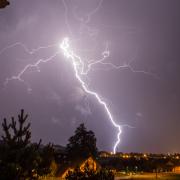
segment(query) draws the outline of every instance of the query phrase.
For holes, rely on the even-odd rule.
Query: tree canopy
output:
[[[10,123],[8,123],[5,117],[2,125],[3,131],[3,135],[1,139],[0,148],[0,179],[13,180],[24,180],[24,179],[28,180],[37,179],[39,175],[44,175],[50,173],[50,166],[53,155],[53,149],[50,144],[44,147],[40,148],[41,140],[37,143],[31,143],[31,138],[30,123],[26,122],[29,115],[25,114],[23,109],[18,116],[17,122],[13,116]]]
[[[71,159],[75,159],[80,157],[82,158],[86,158],[90,156],[95,157],[97,157],[98,151],[97,147],[96,146],[96,139],[95,135],[93,131],[88,131],[85,126],[84,124],[80,124],[75,131],[74,135],[69,138],[69,143],[67,144],[67,148],[66,148],[68,156]]]

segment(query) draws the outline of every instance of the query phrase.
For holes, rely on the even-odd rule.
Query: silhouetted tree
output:
[[[69,139],[69,143],[68,143],[66,148],[69,160],[70,159],[75,159],[80,157],[82,158],[86,158],[90,156],[95,157],[97,157],[98,151],[96,145],[96,139],[94,134],[95,133],[91,131],[87,131],[86,126],[85,128],[84,124],[80,124],[80,126],[75,130],[75,134],[71,137]]]
[[[5,0],[0,0],[0,8],[4,8],[11,3],[8,2],[10,1]]]
[[[14,118],[13,116],[11,119],[11,123],[9,124],[7,124],[7,121],[5,117],[4,120],[2,124],[3,129],[4,133],[4,136],[3,134],[2,139],[5,145],[13,147],[17,147],[22,148],[28,146],[30,143],[31,135],[30,128],[30,124],[29,122],[26,126],[25,124],[28,117],[28,114],[24,115],[24,110],[21,110],[20,116],[19,114],[18,117],[18,126],[17,128],[17,123]]]
[[[14,117],[11,118],[11,122],[7,123],[6,117],[2,124],[4,134],[3,134],[1,143],[0,148],[0,179],[7,180],[22,180],[26,179],[27,180],[37,179],[39,175],[49,173],[50,163],[52,156],[50,156],[53,147],[49,145],[43,148],[40,148],[41,139],[37,145],[37,143],[31,144],[31,138],[30,123],[26,123],[28,116],[27,114],[24,114],[24,110],[21,110],[21,112],[18,116],[18,121],[15,121]]]
[[[54,149],[52,144],[48,144],[39,151],[39,154],[41,158],[39,160],[37,169],[37,173],[39,176],[43,176],[51,173],[52,169],[50,168],[52,161],[53,163],[54,157]]]

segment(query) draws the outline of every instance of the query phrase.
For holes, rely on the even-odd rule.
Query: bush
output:
[[[86,168],[82,171],[81,172],[80,168],[77,168],[73,171],[69,171],[66,177],[66,180],[114,180],[114,175],[111,170],[106,169],[102,169],[98,171],[95,171],[88,168]]]

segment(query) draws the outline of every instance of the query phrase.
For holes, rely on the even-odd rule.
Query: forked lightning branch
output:
[[[84,70],[84,65],[83,61],[80,56],[79,56],[75,53],[73,51],[70,46],[70,42],[68,38],[64,38],[64,39],[60,45],[60,47],[62,50],[65,56],[71,61],[74,71],[76,78],[80,83],[84,91],[88,94],[94,96],[97,100],[104,108],[107,114],[109,119],[115,128],[116,127],[118,130],[117,139],[113,148],[113,153],[116,153],[117,146],[118,146],[120,142],[121,126],[115,122],[107,104],[100,96],[99,94],[89,89],[85,82],[82,80],[81,76],[88,73],[85,73]],[[95,63],[102,62],[106,56],[102,56],[104,57],[100,60],[98,61]],[[88,66],[91,67],[91,64]]]

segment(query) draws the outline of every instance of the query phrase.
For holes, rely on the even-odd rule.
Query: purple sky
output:
[[[69,37],[76,52],[81,56],[84,61],[99,59],[107,44],[111,54],[105,61],[118,65],[123,65],[131,62],[131,67],[136,71],[142,71],[149,72],[149,74],[141,72],[133,73],[130,68],[117,69],[107,69],[107,67],[95,66],[85,79],[91,89],[99,93],[107,103],[117,123],[122,124],[128,124],[136,128],[122,127],[121,143],[117,151],[162,152],[175,152],[180,151],[179,131],[180,125],[180,42],[180,20],[180,0],[105,0],[100,4],[101,0],[33,0],[29,1],[19,0],[10,1],[10,6],[0,10],[0,50],[17,42],[25,44],[28,49],[32,50],[37,47],[60,43],[64,37]],[[15,80],[11,81],[4,87],[5,79],[18,74],[27,64],[36,62],[40,59],[49,57],[59,50],[57,46],[39,50],[32,54],[27,53],[22,46],[18,45],[0,52],[0,118],[16,116],[22,107],[29,113],[32,126],[33,141],[43,138],[44,143],[51,141],[57,144],[65,145],[79,123],[84,122],[88,128],[95,132],[99,149],[111,150],[116,138],[117,131],[110,122],[102,106],[99,105],[96,99],[84,93],[75,76],[71,65],[61,53],[50,61],[39,65],[39,73],[36,68],[29,68],[21,77],[25,83]],[[31,88],[29,92],[26,84]]]

